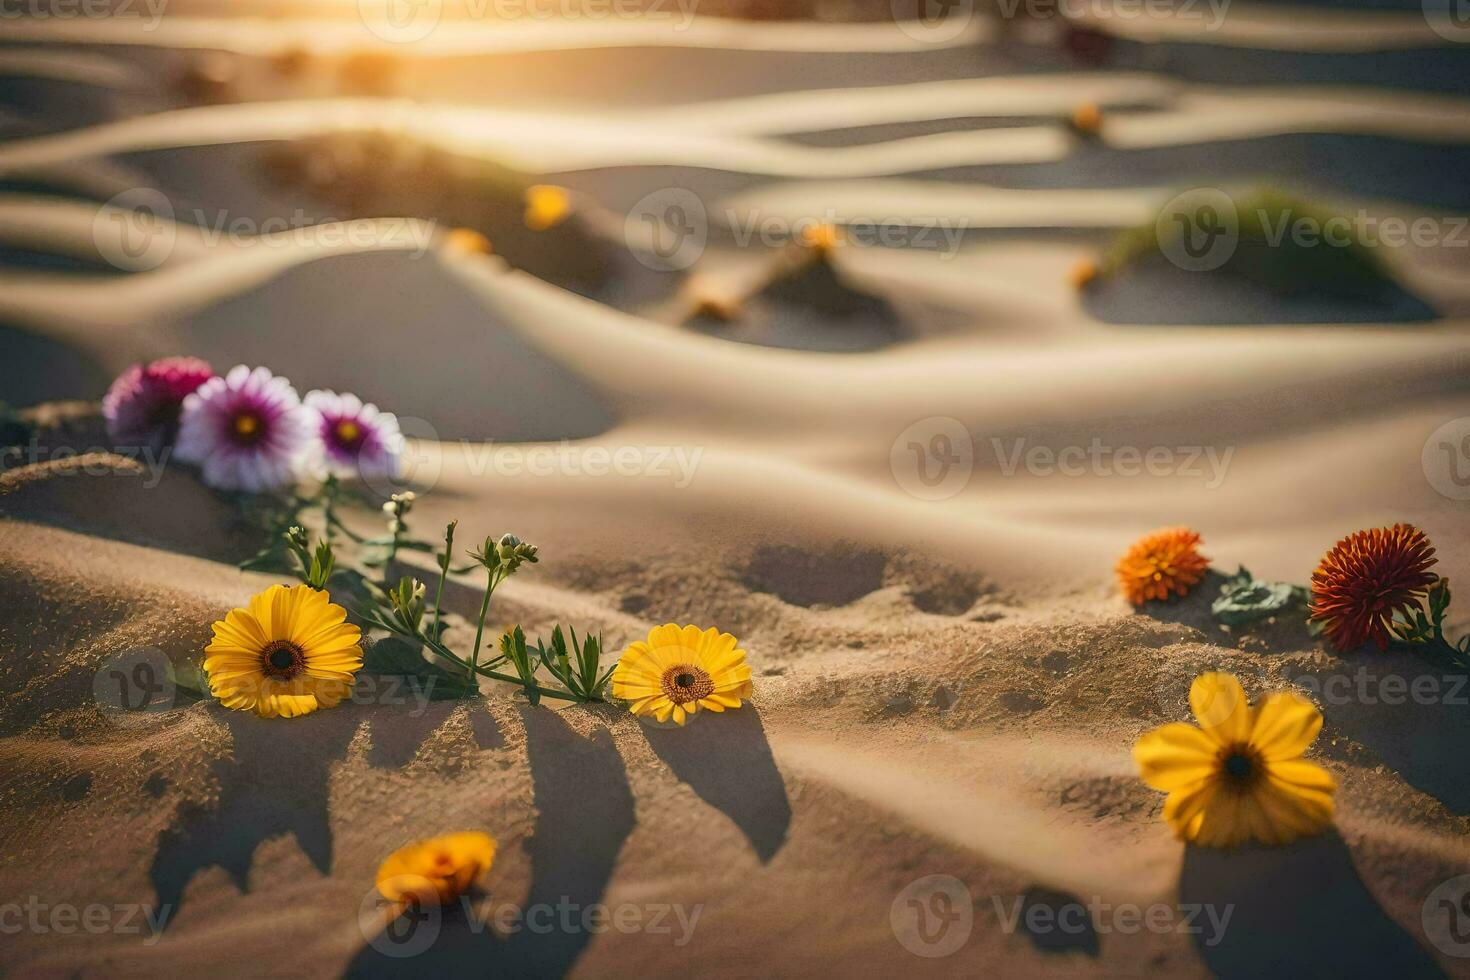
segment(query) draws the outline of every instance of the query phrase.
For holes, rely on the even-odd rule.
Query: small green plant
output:
[[[1451,599],[1449,579],[1437,576],[1424,595],[1427,607],[1416,605],[1406,611],[1396,611],[1390,628],[1396,642],[1420,649],[1429,655],[1461,669],[1470,670],[1470,633],[1455,643],[1444,634],[1444,623]]]
[[[536,650],[542,665],[568,689],[585,701],[605,701],[605,687],[616,665],[601,669],[603,646],[601,634],[589,634],[579,641],[575,628],[568,628],[565,633],[559,624],[552,629],[549,646],[537,643]]]
[[[455,568],[452,560],[457,521],[446,525],[443,551],[435,554],[439,575],[432,606],[427,602],[428,587],[415,577],[402,576],[395,585],[376,584],[354,570],[339,568],[333,541],[324,536],[313,545],[307,532],[299,524],[284,531],[285,549],[296,558],[296,576],[312,588],[325,589],[332,579],[362,600],[348,608],[366,631],[376,630],[402,642],[371,642],[364,669],[379,673],[419,675],[443,696],[463,697],[475,694],[480,677],[518,685],[533,705],[544,697],[577,702],[602,702],[612,669],[602,667],[602,637],[590,635],[580,639],[574,630],[553,629],[549,642],[529,646],[519,625],[500,636],[498,653],[481,658],[485,648],[485,625],[496,589],[525,566],[538,563],[537,548],[512,534],[486,538],[478,548],[467,552],[474,562]],[[445,642],[446,623],[443,602],[447,576],[469,572],[479,566],[486,575],[472,646],[466,655]],[[397,507],[386,508],[393,523],[406,532],[404,517],[413,502],[396,499]],[[546,681],[537,676],[542,669],[551,677]]]
[[[1234,273],[1280,293],[1322,293],[1353,296],[1375,293],[1395,282],[1387,266],[1363,238],[1352,219],[1269,186],[1231,195],[1234,207],[1237,242],[1219,271]],[[1166,220],[1174,216],[1165,213],[1156,221],[1121,232],[1103,255],[1099,271],[1105,276],[1115,274],[1153,255],[1172,254],[1185,237],[1196,230],[1186,222]]]

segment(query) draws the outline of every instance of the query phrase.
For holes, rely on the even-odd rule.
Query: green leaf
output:
[[[181,702],[190,702],[212,698],[212,694],[207,677],[200,666],[191,661],[177,662],[170,660],[168,671],[169,679],[181,697],[176,696],[176,705]]]
[[[460,674],[447,671],[436,662],[424,658],[422,645],[397,637],[364,641],[364,673],[379,676],[416,678],[419,682],[418,689],[426,691],[430,700],[453,700],[472,695],[474,691]]]
[[[1434,625],[1438,627],[1442,626],[1445,614],[1449,606],[1451,598],[1449,579],[1440,576],[1430,587],[1427,596],[1431,618]]]
[[[1304,587],[1287,583],[1257,579],[1242,565],[1235,575],[1227,578],[1221,589],[1221,595],[1212,603],[1211,610],[1216,619],[1227,625],[1239,626],[1275,615],[1288,609],[1305,606],[1310,598]]]

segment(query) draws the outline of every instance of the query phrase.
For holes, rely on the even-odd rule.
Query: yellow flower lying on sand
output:
[[[495,840],[483,832],[466,830],[412,843],[391,854],[379,868],[376,880],[378,891],[390,902],[421,905],[446,905],[463,895],[490,870],[495,854]]]
[[[543,231],[551,228],[563,221],[570,211],[570,194],[563,188],[552,185],[533,185],[527,189],[525,196],[526,207],[523,220],[529,229]]]
[[[653,717],[660,722],[672,720],[681,726],[701,708],[716,712],[737,707],[752,694],[751,669],[735,637],[712,628],[702,631],[697,627],[668,624],[652,628],[646,641],[635,641],[623,652],[612,677],[613,697],[629,701],[632,714]]]
[[[346,610],[331,602],[327,594],[304,585],[289,587],[276,585],[253,597],[247,607],[232,610],[224,620],[213,623],[213,639],[205,649],[204,665],[212,693],[228,708],[252,711],[262,717],[295,717],[338,704],[348,692],[362,663],[360,628],[345,621]]]
[[[1251,839],[1277,845],[1319,832],[1332,821],[1336,781],[1324,768],[1300,758],[1322,728],[1322,715],[1311,702],[1293,693],[1273,693],[1252,709],[1235,676],[1208,672],[1195,679],[1190,692],[1191,708],[1201,727],[1177,721],[1140,736],[1132,751],[1144,783],[1167,794],[1163,816],[1180,839],[1205,846],[1233,846]]]

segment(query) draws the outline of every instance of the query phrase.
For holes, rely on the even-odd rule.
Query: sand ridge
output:
[[[1279,161],[1282,136],[1358,139],[1358,178],[1312,191],[1336,205],[1409,218],[1437,213],[1413,172],[1390,194],[1396,153],[1454,152],[1470,138],[1465,100],[1336,84],[1301,91],[1202,84],[1163,70],[1093,73],[998,58],[990,26],[934,46],[884,26],[699,22],[685,35],[640,26],[476,25],[433,34],[421,62],[493,70],[495,57],[587,56],[581,111],[393,99],[305,98],[186,108],[164,91],[132,93],[111,121],[0,143],[0,171],[21,188],[0,198],[0,247],[81,266],[0,270],[2,336],[46,341],[0,377],[50,379],[63,358],[114,373],[135,358],[181,352],[271,364],[302,387],[352,388],[405,417],[423,533],[459,518],[462,541],[512,530],[541,547],[543,562],[498,592],[492,619],[537,633],[560,621],[602,631],[613,650],[667,620],[717,625],[739,636],[756,671],[753,705],[675,733],[649,729],[615,708],[531,709],[494,684],[480,703],[357,703],[276,726],[197,700],[122,726],[97,704],[96,671],[126,651],[154,647],[176,664],[196,660],[212,621],[276,578],[235,569],[251,542],[232,503],[177,465],[86,478],[51,462],[17,470],[0,508],[0,896],[170,908],[160,942],[133,935],[7,937],[7,963],[25,975],[215,973],[221,949],[237,951],[232,968],[279,976],[402,974],[378,949],[372,875],[391,848],[447,829],[486,828],[500,840],[487,903],[673,904],[702,910],[687,947],[657,933],[508,934],[454,920],[414,971],[524,975],[826,975],[841,961],[859,976],[1253,975],[1267,962],[1293,974],[1465,973],[1422,939],[1422,902],[1432,887],[1470,867],[1470,803],[1461,773],[1467,716],[1453,707],[1329,702],[1315,754],[1342,785],[1335,832],[1286,852],[1201,853],[1173,842],[1128,753],[1142,731],[1186,716],[1189,681],[1203,669],[1235,671],[1253,695],[1307,679],[1421,670],[1391,656],[1332,657],[1294,620],[1227,633],[1208,614],[1214,577],[1182,604],[1133,612],[1116,596],[1109,569],[1128,540],[1164,522],[1197,526],[1215,564],[1304,582],[1322,551],[1349,529],[1410,519],[1432,535],[1451,579],[1466,579],[1464,506],[1430,486],[1421,456],[1431,432],[1470,412],[1470,270],[1453,250],[1403,249],[1388,261],[1441,316],[1425,323],[1189,325],[1103,323],[1065,279],[1117,229],[1146,224],[1173,182],[1117,150],[1179,152],[1178,160]],[[367,130],[391,130],[470,157],[505,158],[596,203],[591,227],[641,294],[564,290],[390,213],[368,219],[371,245],[208,234],[184,219],[158,267],[103,270],[95,202],[140,186],[229,214],[297,201],[255,192],[257,144]],[[906,332],[889,346],[857,354],[737,344],[652,315],[665,294],[618,229],[632,200],[666,186],[693,186],[712,208],[712,242],[698,271],[731,272],[739,258],[724,235],[748,215],[794,219],[817,209],[966,222],[955,254],[839,248],[832,267],[901,310]],[[71,45],[130,65],[109,86],[204,48],[271,57],[309,40],[329,54],[363,46],[358,24],[218,17],[199,4],[140,41],[113,22],[6,25],[17,69],[48,77]],[[1183,24],[1123,36],[1342,56],[1444,45],[1413,15],[1235,8],[1218,35]],[[1217,947],[1180,933],[1100,931],[1060,947],[1005,923],[1009,907],[1072,901],[1234,905],[1238,918]],[[974,930],[952,958],[922,960],[897,942],[889,918],[906,885],[930,873],[957,876],[973,896]],[[1195,458],[1195,472],[1062,474],[1010,462],[1036,446],[1054,453],[1095,442]],[[913,493],[904,453],[939,423],[955,424],[973,446],[964,486],[941,500]],[[719,61],[692,98],[631,107],[614,49],[669,75]],[[839,90],[782,73],[751,82],[783,52],[849,75]],[[1081,100],[1105,107],[1103,140],[1084,143],[1064,122]],[[479,581],[463,574],[446,591],[458,632],[477,606]],[[646,467],[634,476],[592,471],[588,461],[632,447]],[[75,430],[47,428],[37,446],[96,441],[90,413]],[[44,198],[25,182],[45,179],[96,200]],[[842,330],[807,313],[804,330]]]

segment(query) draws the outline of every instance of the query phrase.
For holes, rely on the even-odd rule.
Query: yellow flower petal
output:
[[[1336,779],[1324,768],[1317,764],[1303,760],[1289,760],[1271,763],[1267,771],[1268,777],[1277,782],[1298,791],[1312,791],[1329,795],[1336,791]]]
[[[1218,745],[1198,727],[1180,722],[1165,725],[1141,736],[1134,745],[1133,756],[1144,782],[1152,788],[1164,792],[1170,792],[1196,783],[1212,774],[1217,766]]]
[[[1246,696],[1235,676],[1212,672],[1199,675],[1191,686],[1190,703],[1193,713],[1203,731],[1222,746],[1245,742],[1249,735],[1254,718]]]
[[[1250,742],[1267,761],[1294,759],[1302,754],[1316,738],[1323,725],[1322,715],[1315,705],[1305,698],[1292,693],[1279,693],[1268,696],[1256,710]]]

